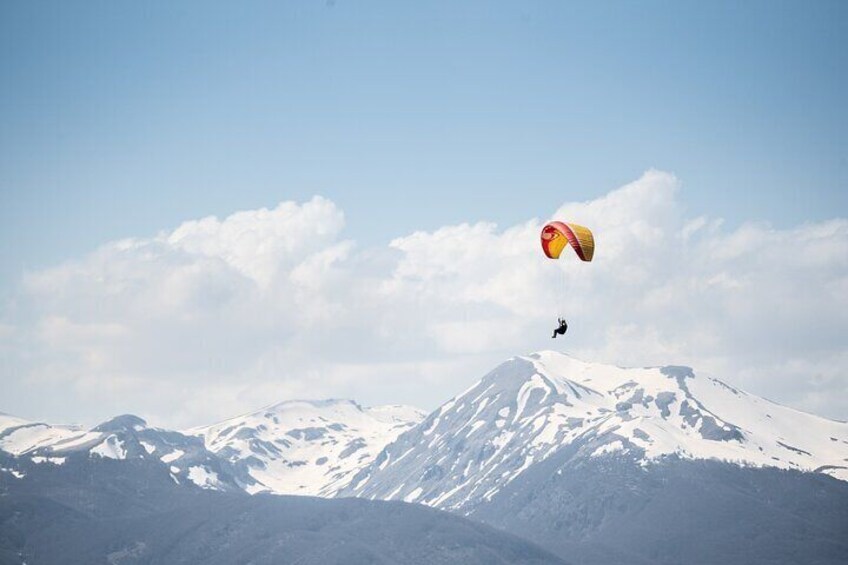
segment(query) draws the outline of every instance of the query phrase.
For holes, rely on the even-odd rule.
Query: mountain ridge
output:
[[[585,362],[557,352],[546,351],[510,358],[428,415],[404,405],[367,408],[351,400],[284,401],[208,426],[181,432],[156,429],[134,415],[117,416],[89,430],[36,423],[0,415],[0,488],[19,493],[48,483],[64,489],[68,483],[89,476],[109,487],[95,489],[90,495],[120,498],[122,489],[141,491],[153,484],[166,484],[186,495],[236,495],[258,503],[237,502],[240,513],[264,512],[266,494],[294,493],[340,499],[367,498],[432,506],[517,535],[568,561],[589,565],[702,564],[721,563],[737,565],[841,564],[848,560],[848,424],[785,407],[679,365],[631,368]],[[148,506],[142,498],[133,503],[141,512]],[[201,544],[217,539],[204,533]],[[259,531],[267,526],[251,516]],[[186,539],[190,552],[198,540]],[[156,519],[143,527],[158,528]]]
[[[344,487],[358,469],[369,462],[388,443],[423,417],[423,413],[415,408],[398,405],[365,407],[352,400],[342,399],[322,400],[291,400],[272,404],[262,409],[216,423],[187,430],[187,434],[202,438],[207,448],[228,461],[244,475],[248,475],[256,482],[247,490],[252,493],[261,492],[329,496]]]
[[[670,455],[699,459],[716,459],[741,465],[768,466],[829,474],[848,481],[848,423],[815,416],[745,392],[718,379],[700,375],[688,367],[674,365],[636,368],[586,362],[556,351],[541,351],[509,359],[429,414],[412,407],[397,405],[366,407],[351,399],[288,399],[212,424],[173,433],[201,438],[206,452],[229,465],[230,472],[248,492],[399,498],[439,505],[444,501],[431,498],[411,495],[414,489],[376,488],[370,475],[384,475],[402,455],[409,461],[414,453],[402,454],[395,443],[414,432],[420,444],[434,449],[433,433],[460,451],[456,438],[462,436],[464,445],[474,444],[478,436],[488,435],[476,444],[478,457],[489,460],[497,451],[508,467],[491,471],[479,484],[492,483],[487,491],[507,482],[563,445],[577,440],[595,446],[583,456],[628,451],[643,465]],[[0,448],[14,455],[55,458],[78,450],[99,448],[99,455],[119,459],[125,456],[117,437],[109,440],[110,434],[170,434],[168,430],[150,427],[143,419],[132,415],[117,416],[88,430],[75,426],[55,426],[0,414]],[[445,470],[443,464],[406,470],[407,476],[428,476],[427,483]],[[464,483],[475,482],[483,476],[473,474],[475,462],[466,460]],[[157,456],[179,458],[178,447]],[[450,459],[451,454],[442,450],[437,458]],[[448,414],[452,424],[443,425]]]
[[[629,368],[587,363],[557,352],[544,351],[511,359],[495,368],[463,393],[443,404],[420,424],[389,444],[371,465],[360,471],[342,495],[420,502],[455,511],[490,496],[529,467],[568,445],[576,446],[584,458],[619,452],[628,453],[642,465],[673,455],[687,459],[721,460],[744,466],[785,468],[829,474],[840,480],[848,480],[848,424],[797,411],[747,393],[714,378],[699,376],[690,367],[676,366]]]

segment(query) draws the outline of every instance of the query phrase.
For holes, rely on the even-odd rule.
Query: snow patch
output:
[[[420,487],[418,487],[412,491],[405,496],[404,499],[405,502],[411,503],[418,499],[418,498],[424,490]]]
[[[126,459],[126,451],[122,442],[116,435],[110,435],[102,442],[90,450],[90,454],[100,456],[100,457],[118,460],[122,460]]]
[[[188,471],[188,478],[198,486],[204,489],[213,490],[220,490],[220,482],[217,473],[202,466],[191,466]]]
[[[65,457],[50,457],[38,456],[34,456],[30,459],[36,464],[49,463],[56,465],[61,465],[65,463],[66,459]]]
[[[0,472],[5,472],[10,474],[14,476],[15,478],[20,479],[24,478],[26,475],[25,473],[17,471],[17,470],[9,468],[4,468],[0,467]]]
[[[591,457],[597,457],[612,453],[619,452],[624,450],[624,445],[620,440],[616,440],[616,441],[606,444],[597,448],[592,452]]]
[[[172,462],[178,459],[184,455],[184,451],[179,449],[175,449],[175,450],[168,454],[162,456],[160,459],[162,462],[167,464]]]

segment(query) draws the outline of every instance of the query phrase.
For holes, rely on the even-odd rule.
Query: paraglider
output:
[[[566,223],[553,220],[544,226],[541,233],[541,242],[543,250],[548,258],[559,259],[566,245],[570,245],[573,250],[582,261],[591,262],[594,254],[594,238],[592,233],[588,228],[572,223]]]
[[[551,259],[559,260],[566,248],[570,247],[581,261],[592,262],[595,247],[593,233],[587,228],[578,224],[553,221],[546,224],[541,230],[541,245],[546,256]],[[558,317],[558,327],[553,331],[552,339],[560,335],[565,335],[568,327],[565,317]]]
[[[562,318],[558,318],[559,327],[555,329],[553,333],[552,338],[556,338],[557,335],[565,335],[566,331],[567,331],[568,327],[566,320]]]

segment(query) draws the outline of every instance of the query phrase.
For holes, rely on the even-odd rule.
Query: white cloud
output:
[[[268,286],[279,272],[288,270],[302,259],[334,242],[344,224],[343,214],[332,202],[321,197],[316,197],[302,205],[291,202],[282,202],[273,210],[264,209],[238,212],[221,221],[214,217],[184,223],[172,232],[160,235],[159,239],[176,249],[183,250],[190,254],[220,259],[238,271],[264,287]]]
[[[680,182],[668,173],[649,171],[638,180],[593,201],[565,204],[552,215],[593,227],[598,245],[593,263],[546,260],[537,239],[543,220],[534,219],[502,229],[486,221],[397,236],[386,248],[362,249],[342,238],[343,214],[331,201],[320,199],[189,222],[157,236],[109,243],[84,258],[25,276],[20,294],[0,321],[0,340],[15,347],[0,347],[9,375],[4,410],[54,419],[100,419],[124,410],[139,413],[162,425],[199,424],[284,398],[346,396],[368,403],[407,402],[429,408],[459,391],[493,365],[512,355],[558,345],[586,358],[622,364],[685,363],[717,374],[740,386],[788,404],[843,418],[848,416],[846,337],[848,333],[848,220],[840,219],[781,230],[759,223],[728,230],[719,219],[686,216],[679,201]],[[550,330],[559,312],[567,314],[571,328],[566,340],[551,341]]]

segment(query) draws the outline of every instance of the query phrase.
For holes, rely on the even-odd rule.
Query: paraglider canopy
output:
[[[588,262],[592,261],[594,250],[594,240],[592,232],[588,228],[572,223],[566,223],[553,220],[544,226],[541,233],[541,242],[543,250],[547,257],[553,259],[559,259],[566,246],[570,246],[581,260]]]

